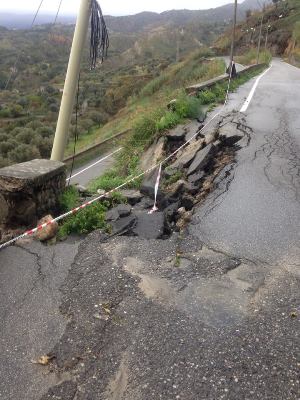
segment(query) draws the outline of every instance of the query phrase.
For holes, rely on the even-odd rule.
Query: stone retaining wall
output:
[[[23,163],[0,169],[0,240],[1,238],[1,231],[16,229],[23,227],[27,228],[36,224],[39,219],[47,214],[56,212],[58,205],[58,199],[65,187],[66,179],[65,165],[63,163],[47,160],[34,160],[29,162]]]

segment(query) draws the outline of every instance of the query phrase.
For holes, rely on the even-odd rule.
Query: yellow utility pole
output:
[[[79,13],[76,24],[72,46],[69,61],[61,104],[54,141],[51,156],[51,160],[58,161],[63,161],[65,149],[67,143],[72,114],[75,101],[76,91],[79,77],[81,60],[87,34],[91,12],[91,0],[81,0],[81,3]]]

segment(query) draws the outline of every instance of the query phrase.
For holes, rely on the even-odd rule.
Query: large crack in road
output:
[[[299,340],[300,286],[298,233],[299,227],[299,160],[296,149],[297,141],[291,134],[293,122],[280,110],[267,122],[268,111],[283,109],[287,98],[279,105],[270,104],[268,91],[281,76],[276,76],[278,65],[267,76],[265,92],[258,92],[256,102],[245,116],[231,112],[220,120],[219,129],[225,129],[230,125],[242,137],[235,159],[232,151],[224,153],[214,164],[215,170],[208,179],[214,186],[208,197],[199,199],[192,222],[186,231],[174,234],[166,240],[144,240],[137,237],[114,237],[106,241],[100,232],[94,232],[83,241],[77,254],[77,245],[60,245],[54,250],[42,249],[23,247],[13,249],[21,254],[12,267],[11,281],[4,275],[6,285],[24,290],[15,297],[21,299],[26,290],[31,292],[21,310],[13,305],[10,310],[10,320],[5,322],[6,337],[1,343],[3,378],[0,399],[11,400],[22,397],[28,400],[79,400],[226,399],[297,400],[299,396]],[[55,357],[47,368],[25,363],[48,351]],[[11,282],[19,276],[18,261],[21,257],[28,268],[28,275],[24,273],[25,288]],[[8,333],[14,325],[18,332],[10,338]],[[9,248],[4,255],[9,260]],[[23,344],[14,349],[15,343]]]

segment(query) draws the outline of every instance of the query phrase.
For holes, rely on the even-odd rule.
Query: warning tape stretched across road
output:
[[[231,75],[230,73],[227,91],[224,104],[220,111],[213,116],[201,129],[200,131],[195,133],[192,137],[176,150],[161,162],[154,165],[145,171],[137,175],[115,188],[93,199],[70,211],[63,214],[56,218],[33,229],[27,231],[23,234],[12,239],[1,245],[0,246],[0,251],[9,246],[20,240],[31,236],[47,227],[68,217],[75,214],[96,202],[123,188],[129,184],[135,181],[159,167],[158,182],[160,178],[162,165],[169,161],[171,158],[184,148],[195,138],[217,117],[221,114],[227,103],[229,93],[230,89]],[[155,212],[156,208],[156,200],[153,209]]]

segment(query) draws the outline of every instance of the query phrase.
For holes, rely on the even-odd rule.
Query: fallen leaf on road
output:
[[[41,356],[38,360],[33,360],[31,361],[32,363],[41,365],[46,366],[55,358],[52,354],[52,356],[50,355],[43,355],[45,356]]]
[[[111,310],[105,307],[103,307],[103,309],[105,313],[110,315],[111,314]]]
[[[102,307],[103,311],[108,315],[112,314],[111,313],[111,311],[109,307],[109,304],[103,304]]]

